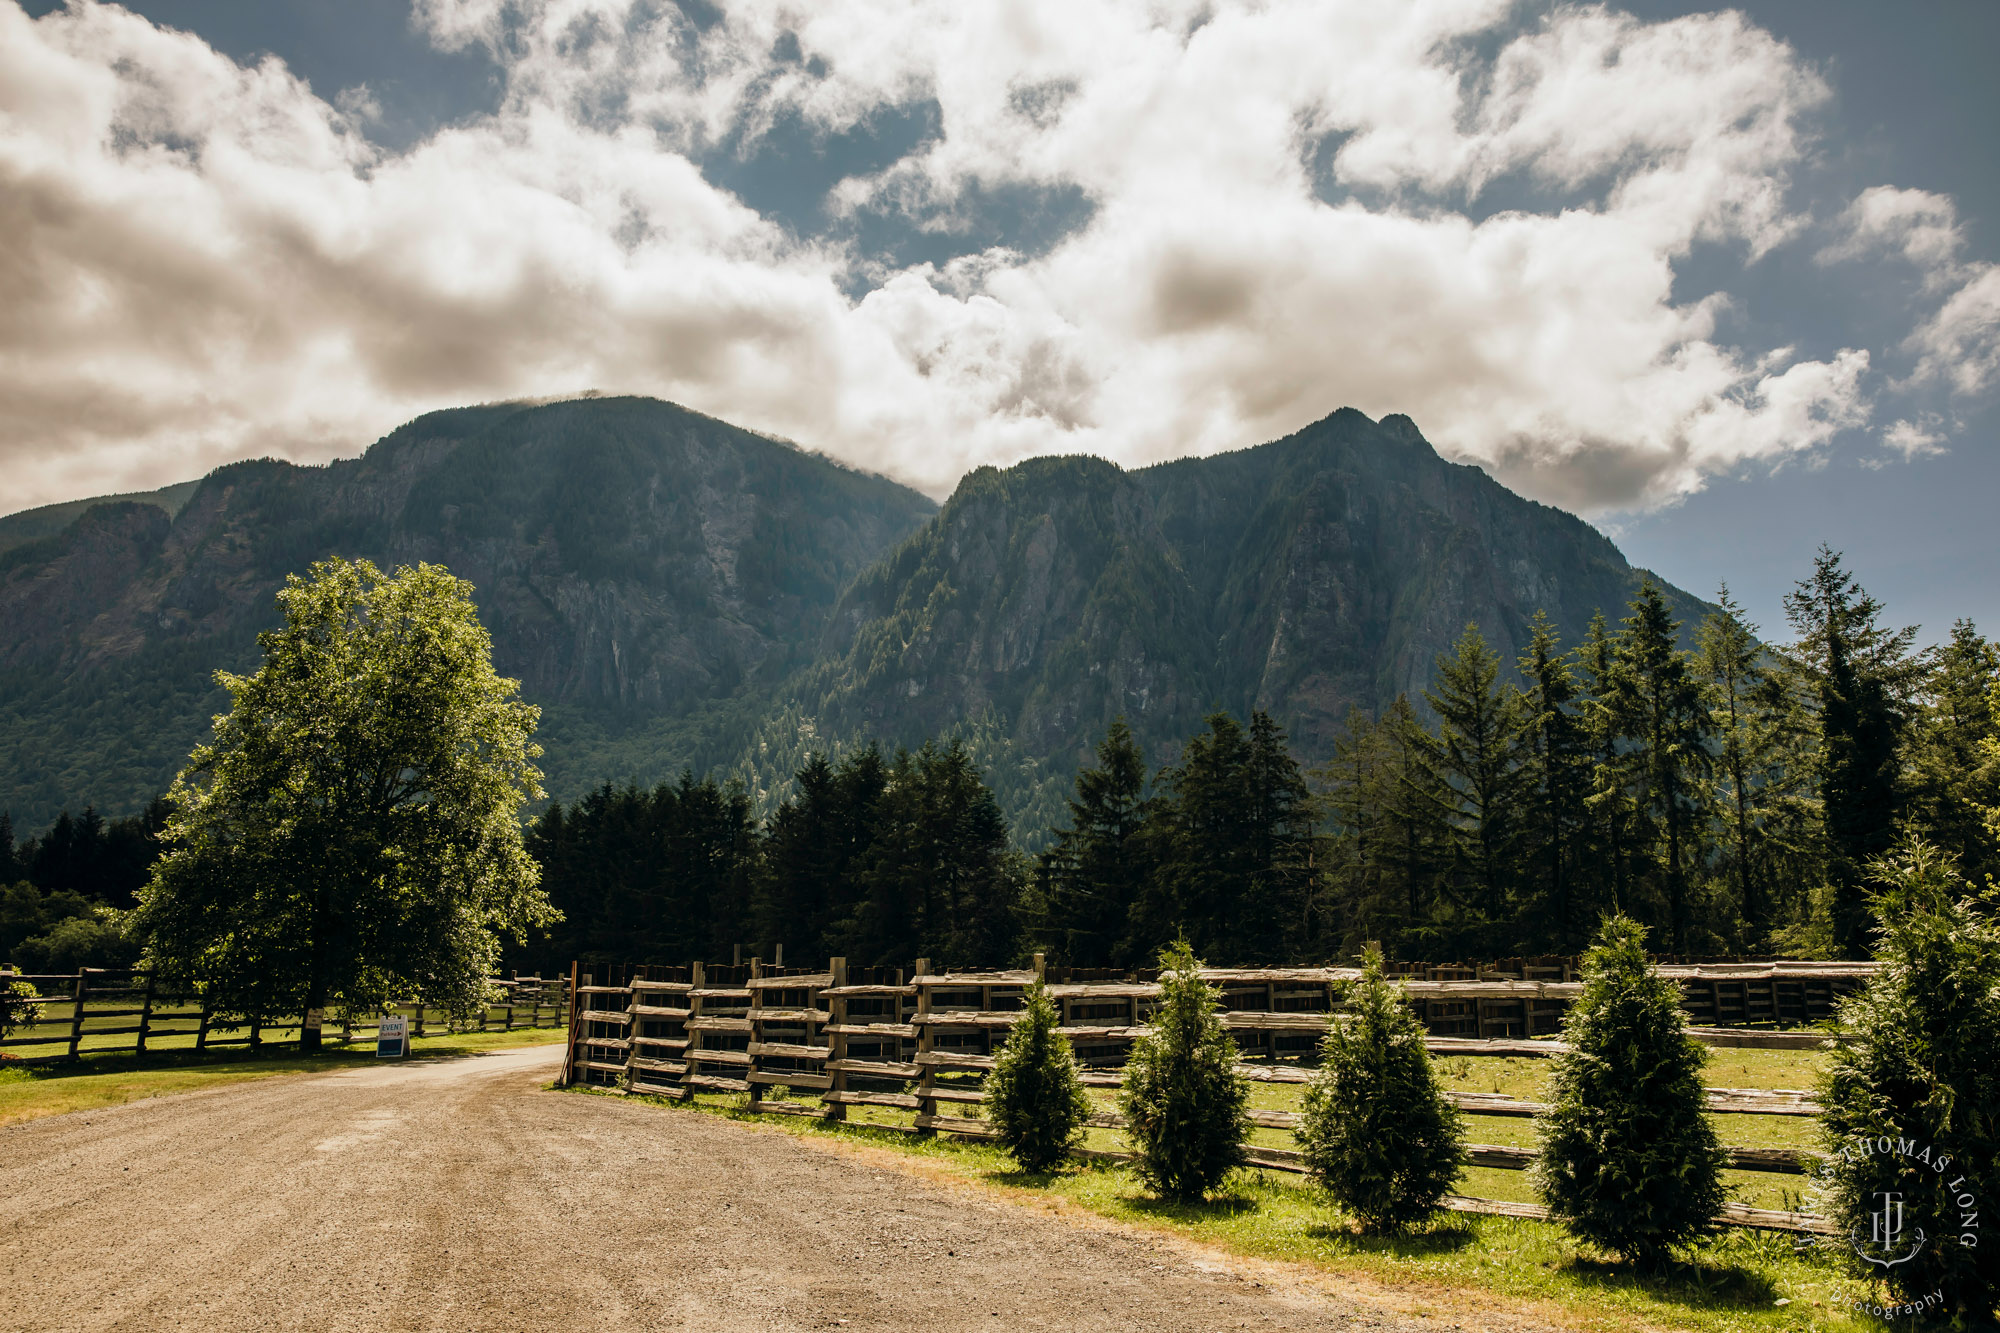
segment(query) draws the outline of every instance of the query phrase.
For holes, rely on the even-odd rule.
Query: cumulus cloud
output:
[[[1729,298],[1677,296],[1676,265],[1701,243],[1732,248],[1748,263],[1810,225],[1786,200],[1829,89],[1791,50],[1734,14],[1645,23],[1602,8],[1560,9],[1524,28],[1505,0],[1019,3],[733,1],[704,23],[627,0],[417,0],[416,18],[440,46],[485,45],[508,80],[500,108],[394,154],[368,138],[374,104],[363,88],[326,100],[272,59],[248,68],[120,9],[84,3],[35,21],[0,3],[0,509],[178,478],[245,453],[348,454],[414,412],[454,403],[584,388],[654,394],[794,439],[940,494],[970,465],[1082,449],[1132,465],[1271,439],[1343,405],[1410,414],[1447,453],[1486,464],[1518,488],[1588,511],[1665,503],[1734,468],[1814,450],[1870,417],[1870,351],[1852,347],[1807,359],[1722,338]],[[821,231],[761,215],[705,177],[700,163],[781,132],[832,135],[926,105],[939,129],[889,167],[838,184]],[[1948,199],[1895,190],[1857,200],[1828,262],[1891,249],[1930,270],[1961,261]],[[1922,374],[1976,387],[1992,379],[2000,284],[1967,273],[1912,342]],[[1033,254],[980,244],[973,202],[1000,189],[1080,198],[1077,223]],[[896,264],[857,241],[867,218],[968,238],[969,252],[945,263]]]

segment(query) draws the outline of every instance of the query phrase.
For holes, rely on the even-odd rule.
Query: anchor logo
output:
[[[1922,1228],[1910,1229],[1911,1240],[1906,1251],[1897,1253],[1905,1235],[1904,1198],[1903,1193],[1883,1191],[1875,1194],[1881,1205],[1867,1218],[1868,1238],[1863,1242],[1861,1223],[1856,1223],[1850,1238],[1855,1253],[1867,1262],[1887,1269],[1910,1260],[1922,1250],[1928,1239]]]

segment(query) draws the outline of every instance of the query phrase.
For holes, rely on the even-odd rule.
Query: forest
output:
[[[688,774],[652,789],[608,784],[533,818],[526,839],[564,921],[507,952],[524,972],[587,961],[662,962],[755,955],[874,964],[996,965],[1038,950],[1072,967],[1142,966],[1180,934],[1217,965],[1351,958],[1373,939],[1393,958],[1448,959],[1578,951],[1609,912],[1636,916],[1659,953],[1861,956],[1872,939],[1870,862],[1915,837],[1947,850],[1973,885],[2000,871],[2000,651],[1965,620],[1938,646],[1920,650],[1828,550],[1784,601],[1790,644],[1766,644],[1724,589],[1716,610],[1692,628],[1676,622],[1659,588],[1647,581],[1616,623],[1600,615],[1579,642],[1565,644],[1544,618],[1518,662],[1505,663],[1469,625],[1418,698],[1399,698],[1376,717],[1355,711],[1327,764],[1303,768],[1270,715],[1217,713],[1155,769],[1121,718],[1076,778],[1064,818],[1026,855],[961,737],[938,737],[913,750],[872,745],[804,760],[793,793],[760,822],[741,783]],[[0,948],[60,962],[63,918],[74,947],[116,952],[118,921],[154,855],[159,810],[125,821],[65,817],[21,846],[1,824],[0,915]]]

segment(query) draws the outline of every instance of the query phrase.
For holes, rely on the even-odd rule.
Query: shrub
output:
[[[1063,1163],[1083,1134],[1084,1125],[1094,1108],[1084,1089],[1070,1042],[1060,1033],[1057,1009],[1040,980],[1027,989],[1022,1013],[1014,1024],[984,1088],[985,1117],[1023,1171],[1048,1171]]]
[[[34,986],[27,982],[0,975],[0,1037],[5,1037],[17,1029],[35,1023],[41,1011],[42,1003]]]
[[[1177,1202],[1200,1200],[1243,1160],[1242,1141],[1248,1131],[1248,1082],[1236,1069],[1238,1049],[1216,1015],[1220,992],[1201,980],[1191,948],[1184,939],[1162,953],[1161,995],[1148,1034],[1134,1043],[1118,1098],[1130,1141],[1138,1155],[1137,1173],[1155,1193]]]
[[[1308,1172],[1369,1231],[1398,1231],[1428,1216],[1462,1173],[1468,1157],[1463,1142],[1463,1117],[1437,1084],[1425,1044],[1425,1030],[1402,1001],[1401,988],[1384,979],[1380,949],[1371,945],[1364,959],[1364,976],[1349,998],[1349,1012],[1332,1014],[1321,1047],[1321,1066],[1307,1086],[1298,1138]]]
[[[71,973],[83,968],[122,968],[131,966],[140,956],[140,946],[125,933],[125,914],[110,908],[98,907],[89,914],[59,920],[42,934],[24,940],[14,949],[14,959],[23,971],[46,973]]]
[[[1564,1036],[1571,1049],[1552,1060],[1548,1109],[1536,1122],[1540,1149],[1533,1182],[1552,1215],[1576,1235],[1631,1260],[1656,1264],[1672,1250],[1712,1231],[1725,1197],[1719,1174],[1727,1162],[1705,1111],[1705,1093],[1699,1077],[1708,1053],[1688,1035],[1677,986],[1651,972],[1643,950],[1644,928],[1621,915],[1607,920],[1584,960],[1584,988],[1565,1019]]]
[[[1988,1327],[2000,1288],[2000,1254],[1963,1226],[1962,1196],[1972,1195],[1972,1212],[2000,1203],[2000,1034],[2000,928],[1960,897],[1968,893],[1946,852],[1915,841],[1870,867],[1881,889],[1872,902],[1883,923],[1875,957],[1885,965],[1868,986],[1843,1004],[1840,1018],[1855,1040],[1834,1050],[1819,1087],[1823,1131],[1832,1154],[1818,1203],[1844,1236],[1870,1236],[1879,1193],[1900,1193],[1908,1240],[1920,1228],[1928,1239],[1913,1259],[1871,1268],[1843,1242],[1837,1247],[1873,1276],[1883,1278],[1899,1305],[1942,1291],[1946,1307],[1962,1325]],[[1871,1151],[1878,1146],[1886,1135],[1898,1151]]]

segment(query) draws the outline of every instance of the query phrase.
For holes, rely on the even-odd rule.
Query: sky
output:
[[[1992,513],[2000,479],[2000,179],[1991,137],[2000,102],[1980,63],[2000,46],[2000,4],[1768,2],[1718,12],[1656,3],[1011,0],[1008,4],[441,0],[312,3],[144,0],[129,6],[0,2],[0,511],[181,481],[237,457],[342,458],[423,410],[594,391],[653,394],[782,437],[943,497],[969,467],[1081,451],[1133,466],[1272,440],[1343,407],[1409,414],[1441,452],[1599,524],[1639,563],[1702,595],[1724,580],[1771,637],[1784,637],[1779,600],[1822,541],[1836,547],[1893,618],[1938,639],[1959,615],[2000,630]]]

